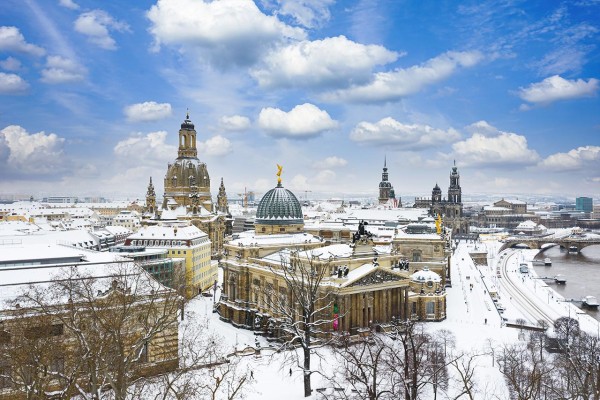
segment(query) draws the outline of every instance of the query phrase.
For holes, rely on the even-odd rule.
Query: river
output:
[[[574,299],[578,300],[587,295],[593,295],[600,300],[600,246],[596,245],[585,248],[579,254],[575,253],[569,253],[565,250],[555,246],[537,255],[535,260],[542,260],[547,257],[551,258],[552,262],[552,266],[547,267],[543,265],[534,265],[534,269],[538,276],[542,277],[546,276],[551,277],[560,274],[565,276],[568,282],[564,285],[557,285],[553,283],[548,285],[567,299]],[[590,310],[584,308],[583,310],[596,319],[600,321],[600,310]]]

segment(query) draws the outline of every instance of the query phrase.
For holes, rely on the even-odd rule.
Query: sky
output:
[[[266,0],[138,0],[134,2],[77,0],[3,0],[0,4],[0,194],[103,196],[115,199],[143,199],[150,176],[160,198],[167,165],[177,157],[178,131],[187,111],[197,130],[199,160],[207,163],[214,198],[222,177],[229,197],[251,190],[260,195],[276,185],[277,164],[283,165],[283,184],[300,198],[377,197],[384,159],[397,196],[429,196],[436,183],[446,192],[453,163],[459,168],[464,198],[475,192],[499,196],[523,194],[600,197],[600,0],[540,1]]]

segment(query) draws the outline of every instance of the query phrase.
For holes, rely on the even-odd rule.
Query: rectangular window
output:
[[[147,363],[148,361],[148,344],[146,341],[143,346],[141,350],[139,362],[142,363]]]
[[[24,335],[27,339],[33,339],[45,337],[55,336],[59,336],[63,334],[63,324],[54,324],[52,325],[31,327],[26,329]]]
[[[50,363],[49,366],[49,371],[52,372],[62,374],[64,373],[64,358],[59,356],[60,357],[53,358]]]
[[[0,332],[0,345],[9,343],[11,339],[11,334],[3,330],[1,331]]]
[[[435,310],[435,303],[433,302],[427,302],[426,305],[426,313],[429,314],[434,314]]]

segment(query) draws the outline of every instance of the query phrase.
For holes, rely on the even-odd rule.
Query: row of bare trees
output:
[[[497,359],[510,391],[512,397],[519,400],[523,399],[587,399],[600,400],[600,336],[581,331],[577,320],[567,317],[561,317],[554,322],[554,332],[550,337],[544,332],[531,332],[524,341],[504,346],[498,354]],[[550,353],[545,350],[552,346],[556,352]]]
[[[130,263],[117,263],[101,273],[80,266],[65,268],[48,283],[28,286],[20,295],[3,306],[6,318],[0,323],[0,390],[8,390],[25,399],[67,399],[76,395],[85,400],[113,399],[120,400],[139,398],[158,399],[232,399],[241,397],[241,388],[248,382],[235,360],[228,359],[218,337],[207,329],[206,323],[199,321],[179,321],[184,309],[184,298],[175,291],[159,284],[140,268]]]

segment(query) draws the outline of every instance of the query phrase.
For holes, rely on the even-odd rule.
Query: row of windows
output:
[[[182,246],[186,245],[186,241],[166,240],[132,240],[130,245],[137,246]]]

